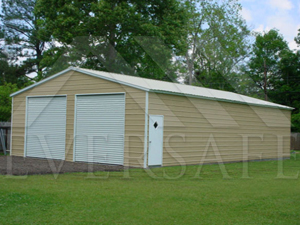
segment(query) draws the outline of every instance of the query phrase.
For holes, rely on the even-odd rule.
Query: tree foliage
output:
[[[11,116],[11,99],[10,94],[17,91],[18,89],[16,84],[7,83],[3,85],[0,85],[0,121],[9,121]]]
[[[264,85],[264,71],[266,68],[267,74],[267,92],[269,100],[281,104],[290,106],[295,108],[292,114],[292,130],[300,132],[300,123],[299,119],[300,99],[300,51],[294,52],[290,50],[287,43],[275,28],[268,32],[256,35],[256,40],[253,46],[252,56],[249,61],[247,67],[244,68],[245,74],[253,80],[256,85],[254,91],[262,90]],[[263,98],[263,94],[257,97]],[[264,60],[266,63],[266,67],[265,69]]]
[[[185,82],[195,85],[237,92],[255,97],[263,98],[262,91],[264,84],[264,73],[267,69],[267,90],[270,100],[280,104],[291,106],[295,108],[292,115],[293,131],[300,131],[300,51],[296,52],[291,51],[283,37],[275,28],[262,34],[257,33],[255,37],[255,43],[251,45],[250,32],[245,21],[241,16],[241,5],[238,0],[125,0],[2,0],[0,39],[0,120],[7,120],[10,116],[10,101],[9,94],[31,83],[30,79],[26,75],[33,73],[37,74],[36,81],[57,72],[71,65],[100,70],[140,76],[155,79],[173,81],[179,76],[183,77]],[[295,41],[300,47],[300,29]]]
[[[154,36],[160,38],[171,51],[166,52],[153,45],[147,47],[161,55],[161,59],[165,65],[171,65],[172,53],[179,53],[186,49],[185,39],[186,33],[186,11],[182,4],[176,0],[156,1],[158,0],[130,0],[126,1],[116,0],[86,0],[82,1],[74,0],[39,0],[37,7],[37,13],[46,18],[43,25],[48,32],[52,33],[54,38],[60,43],[63,49],[57,48],[47,53],[51,59],[58,54],[61,56],[60,60],[64,62],[70,61],[74,64],[84,67],[121,73],[138,74],[144,77],[148,77],[156,79],[165,79],[165,74],[156,64],[153,60],[137,42],[135,37],[144,37]],[[46,57],[44,63],[52,63]]]
[[[294,52],[289,51],[282,55],[282,59],[279,65],[282,74],[281,79],[277,81],[273,90],[270,94],[270,98],[275,101],[281,104],[287,105],[295,108],[292,113],[292,131],[300,132],[300,51]]]
[[[281,79],[281,73],[279,64],[284,54],[286,54],[290,51],[287,43],[283,38],[283,36],[279,34],[277,30],[273,29],[268,32],[263,34],[257,34],[255,42],[253,46],[252,55],[249,62],[249,75],[260,88],[263,88],[264,84],[264,74],[265,68],[267,71],[267,86],[268,92],[274,89],[274,84]]]
[[[298,45],[299,48],[300,46],[300,28],[298,31],[298,35],[296,36],[294,40],[295,40],[295,41]]]
[[[241,16],[241,6],[237,0],[229,0],[215,1],[205,0],[201,1],[195,0],[186,2],[190,12],[190,21],[188,41],[190,47],[186,55],[186,60],[188,67],[188,71],[189,83],[193,83],[207,87],[235,91],[231,84],[235,83],[237,78],[234,69],[247,55],[250,47],[248,38],[250,34],[245,21]]]
[[[1,19],[4,26],[5,36],[5,41],[7,46],[9,46],[12,55],[15,61],[19,61],[25,58],[23,62],[23,68],[26,69],[26,75],[35,71],[38,75],[38,80],[42,78],[42,67],[40,63],[43,56],[43,52],[45,51],[47,41],[49,40],[50,34],[45,32],[41,33],[39,32],[40,28],[40,22],[41,18],[34,11],[36,3],[36,0],[2,0],[2,8]]]
[[[25,86],[30,83],[30,79],[26,76],[26,72],[27,72],[26,66],[17,64],[10,60],[9,53],[6,48],[4,38],[5,34],[5,30],[0,31],[0,86],[5,84],[8,83],[16,84],[18,88],[21,88]]]
[[[9,64],[8,61],[2,59],[1,61],[0,59],[0,86],[5,84],[8,83],[16,84],[18,88],[22,88],[32,83],[32,81],[25,76],[26,72],[26,68],[24,68],[24,66],[15,65],[13,64]]]

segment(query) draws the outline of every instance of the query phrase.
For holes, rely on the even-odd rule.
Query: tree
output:
[[[9,60],[8,54],[3,43],[4,43],[4,31],[0,31],[0,121],[8,121],[11,117],[11,101],[10,94],[17,91],[19,89],[31,84],[30,80],[25,76],[26,69],[22,66],[16,65],[11,64]]]
[[[253,80],[260,89],[265,89],[264,94],[267,96],[270,92],[270,91],[274,90],[277,82],[280,81],[282,75],[280,70],[279,63],[283,55],[290,52],[287,42],[284,40],[282,35],[280,35],[276,29],[273,29],[263,34],[258,33],[256,37],[256,41],[253,45],[253,52],[248,64],[248,69],[247,73]]]
[[[292,132],[298,132],[299,134],[300,130],[300,113],[295,113],[293,114],[292,115],[291,121],[292,127]]]
[[[272,85],[273,89],[269,91],[269,95],[270,99],[274,100],[279,103],[291,106],[296,108],[300,108],[300,69],[300,52],[285,51],[281,53],[281,58],[277,66],[278,67],[279,79],[273,81]]]
[[[259,34],[256,36],[256,40],[253,46],[253,54],[249,61],[247,66],[244,70],[245,74],[253,79],[258,89],[263,90],[265,85],[269,99],[276,103],[290,106],[296,108],[292,113],[292,131],[300,131],[300,120],[299,122],[300,114],[300,60],[300,51],[294,52],[290,50],[287,43],[279,33],[274,29],[263,34]],[[265,70],[266,72],[266,86],[265,83]],[[262,98],[265,96],[259,96]]]
[[[30,84],[30,80],[26,75],[27,70],[25,66],[23,65],[14,64],[12,60],[10,60],[9,52],[7,52],[6,46],[3,44],[5,43],[4,38],[4,31],[0,31],[0,86],[5,84],[8,83],[16,84],[18,88],[21,88],[25,86]]]
[[[293,102],[294,107],[297,107],[292,116],[292,131],[296,132],[300,132],[300,100],[298,96],[300,96],[300,74],[300,52],[299,50],[294,54],[297,55],[296,68],[297,66],[297,74],[298,76],[289,82],[294,82],[295,85],[297,85],[297,89],[295,89],[292,91],[296,94],[294,96],[296,97],[297,95],[298,99]],[[299,48],[300,46],[300,30],[299,28],[297,37],[295,37],[295,41],[298,45]]]
[[[280,69],[282,74],[280,80],[274,85],[276,85],[273,91],[269,95],[271,99],[281,104],[288,105],[295,108],[292,113],[292,132],[300,132],[300,51],[295,52],[289,51],[282,54],[282,58],[279,64]]]
[[[1,59],[0,62],[0,86],[5,84],[8,83],[16,84],[18,88],[22,88],[31,84],[32,84],[32,82],[25,74],[27,70],[22,66],[9,64],[5,59]]]
[[[26,69],[23,67],[18,65],[14,65],[9,62],[8,54],[5,50],[4,41],[4,31],[0,31],[0,121],[9,121],[11,117],[11,99],[10,94],[17,91],[19,89],[31,84],[30,80],[25,76]]]
[[[186,2],[190,14],[189,35],[188,37],[189,49],[186,54],[186,61],[188,68],[188,83],[214,88],[235,91],[231,84],[237,82],[237,77],[233,69],[246,57],[250,46],[247,39],[249,36],[250,32],[240,14],[242,9],[237,0],[226,0],[220,1],[216,0],[212,1],[208,0],[195,0]]]
[[[295,37],[294,41],[295,39],[295,41],[298,45],[300,48],[300,30],[299,28],[297,37]]]
[[[10,94],[17,91],[18,89],[16,84],[13,84],[7,83],[5,84],[0,86],[0,121],[9,121],[11,117],[11,99]]]
[[[166,52],[154,45],[148,46],[152,51],[156,51],[163,56],[162,61],[167,67],[172,64],[172,53],[180,54],[186,47],[184,40],[186,35],[186,11],[182,4],[176,0],[156,1],[158,0],[130,0],[126,1],[116,0],[88,0],[82,1],[74,0],[38,0],[37,13],[45,17],[43,24],[47,32],[52,33],[54,38],[62,47],[57,48],[48,53],[49,57],[44,59],[43,62],[47,63],[59,53],[61,61],[68,62],[84,67],[113,72],[132,74],[138,74],[144,77],[150,77],[156,79],[167,79],[163,70],[157,67],[154,61],[137,42],[136,37],[148,36],[154,36],[159,38],[172,51]]]
[[[39,32],[40,28],[40,20],[43,19],[35,14],[34,9],[36,4],[36,0],[2,0],[2,8],[1,19],[4,25],[5,37],[6,44],[12,49],[14,49],[16,53],[16,61],[20,61],[20,58],[25,58],[23,63],[26,70],[26,74],[36,72],[38,76],[37,78],[39,81],[42,77],[42,72],[43,68],[40,63],[43,57],[43,53],[45,50],[47,41],[49,40],[50,34],[45,32]]]

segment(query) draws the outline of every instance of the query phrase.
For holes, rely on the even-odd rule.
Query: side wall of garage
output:
[[[244,160],[273,159],[279,156],[290,157],[290,111],[277,109],[224,102],[164,94],[149,93],[149,114],[158,115],[164,115],[164,137],[163,160],[163,166],[206,163],[219,162],[239,161]]]
[[[125,133],[124,166],[143,167],[144,132],[145,120],[145,92],[140,90],[116,83],[87,75],[75,71],[71,71],[65,74],[64,74],[17,95],[13,97],[13,114],[12,137],[12,155],[17,156],[24,156],[25,115],[26,105],[26,96],[64,95],[67,95],[67,106],[66,129],[66,161],[73,161],[73,141],[75,94],[104,93],[126,93],[125,118]]]

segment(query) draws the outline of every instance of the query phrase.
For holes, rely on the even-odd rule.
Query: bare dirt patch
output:
[[[30,158],[26,158],[14,156],[0,156],[0,174],[5,175],[23,175],[46,174],[57,174],[75,172],[85,172],[108,171],[123,171],[124,167],[123,166],[113,165],[96,164],[96,163],[92,164],[77,162],[71,162],[60,160],[46,159]]]

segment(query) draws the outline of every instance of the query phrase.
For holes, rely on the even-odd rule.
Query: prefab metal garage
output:
[[[70,67],[70,68],[17,92],[12,95],[12,123],[11,154],[15,156],[33,157],[85,162],[112,164],[136,167],[186,165],[204,163],[237,161],[263,159],[288,158],[290,149],[290,117],[292,108],[229,92],[136,77],[86,69]]]

